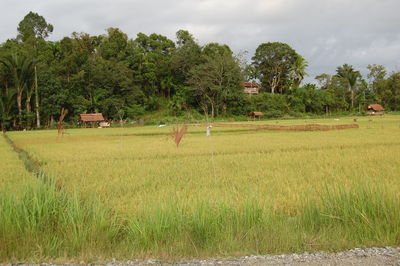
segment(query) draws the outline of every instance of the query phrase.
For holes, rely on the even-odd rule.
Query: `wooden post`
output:
[[[64,108],[62,108],[60,117],[58,125],[58,135],[59,137],[61,133],[62,137],[64,133],[63,121],[68,112],[68,110],[64,110]]]

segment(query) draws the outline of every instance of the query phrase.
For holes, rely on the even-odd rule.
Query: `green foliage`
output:
[[[257,107],[267,111],[268,103],[254,105],[243,93],[243,81],[260,81],[262,85],[261,93],[278,92],[285,95],[285,104],[279,102],[281,109],[273,108],[271,116],[327,113],[349,111],[364,112],[368,103],[380,103],[388,110],[399,111],[400,94],[397,72],[388,74],[385,68],[379,65],[369,65],[368,81],[363,81],[360,73],[347,64],[338,67],[336,75],[322,74],[316,77],[319,84],[317,89],[301,84],[307,74],[307,61],[287,44],[277,42],[263,43],[258,46],[250,64],[239,55],[234,55],[230,47],[224,44],[210,43],[200,46],[194,36],[186,30],[177,30],[175,42],[162,35],[154,33],[150,34],[138,33],[134,40],[117,28],[108,28],[105,34],[94,36],[84,33],[73,32],[70,37],[65,37],[58,41],[47,41],[48,36],[53,32],[53,26],[37,13],[29,12],[19,24],[17,38],[8,40],[0,45],[0,78],[2,124],[11,129],[31,128],[35,119],[38,128],[42,119],[46,127],[59,116],[61,108],[69,109],[65,122],[75,122],[80,113],[91,112],[102,112],[110,119],[120,120],[130,118],[141,119],[144,114],[164,108],[170,109],[167,115],[179,116],[190,109],[214,117],[242,116]]]
[[[24,42],[30,39],[44,39],[48,37],[52,32],[53,31],[53,27],[50,23],[49,25],[44,18],[36,13],[32,12],[29,12],[19,24],[17,29],[19,34],[18,34],[17,38]]]
[[[203,59],[203,63],[196,66],[190,71],[191,77],[190,75],[189,83],[191,87],[192,94],[197,100],[198,106],[202,109],[206,116],[211,115],[212,118],[219,114],[224,114],[233,102],[239,98],[244,96],[242,85],[243,77],[238,62],[234,57],[228,46],[215,43],[211,43],[204,47],[202,59]]]
[[[168,104],[168,108],[169,108],[172,115],[177,116],[181,115],[183,110],[186,108],[187,108],[187,100],[186,102],[187,96],[187,90],[183,89],[179,89],[169,102]]]
[[[145,108],[144,110],[143,106],[136,104],[129,106],[126,113],[127,114],[127,118],[136,120],[143,116],[145,113]]]
[[[353,109],[355,105],[355,94],[356,86],[361,77],[361,75],[359,71],[355,71],[352,66],[348,65],[349,64],[344,64],[344,65],[337,68],[337,77],[341,78],[342,79],[347,83],[348,87],[351,92],[351,105]]]
[[[271,43],[264,43],[259,45],[253,58],[253,63],[260,75],[263,87],[272,93],[274,93],[278,91],[282,93],[286,90],[286,86],[289,82],[290,78],[290,73],[293,65],[297,61],[299,67],[305,67],[304,60],[302,61],[295,51],[288,44],[276,42]],[[297,73],[297,69],[293,71]],[[304,69],[300,70],[304,72]]]
[[[267,117],[274,118],[283,116],[283,115],[288,113],[289,109],[289,106],[287,100],[285,96],[280,94],[276,94],[262,93],[264,94],[255,95],[250,98],[251,106],[253,111],[254,110],[264,112]]]
[[[382,101],[389,109],[397,111],[400,110],[400,73],[392,73],[388,78],[385,85],[386,85],[383,91],[381,91],[380,96],[382,100]]]
[[[126,51],[128,38],[127,35],[116,28],[110,28],[107,30],[109,35],[101,39],[101,42],[99,46],[99,52],[102,57],[107,60],[109,60],[113,59],[119,61],[123,61],[126,57],[127,49]]]

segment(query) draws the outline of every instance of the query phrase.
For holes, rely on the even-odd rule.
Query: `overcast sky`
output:
[[[65,36],[70,36],[72,32],[84,32],[94,35],[103,34],[108,27],[118,27],[131,38],[135,38],[137,33],[142,32],[147,34],[156,33],[164,35],[175,41],[175,32],[181,29],[189,30],[201,44],[216,42],[227,44],[237,53],[247,51],[250,59],[259,44],[266,42],[286,42],[309,62],[308,72],[312,78],[321,73],[334,73],[337,66],[347,63],[352,65],[363,73],[367,74],[366,65],[371,64],[383,64],[389,71],[400,71],[400,0],[223,0],[111,0],[0,0],[0,8],[2,12],[0,18],[0,43],[17,35],[17,25],[29,11],[37,12],[55,27],[50,40],[58,40]]]

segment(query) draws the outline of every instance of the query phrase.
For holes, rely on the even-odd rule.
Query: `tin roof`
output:
[[[96,122],[103,121],[105,120],[102,114],[103,113],[94,113],[92,114],[81,114],[79,115],[79,119],[80,121],[89,122]]]
[[[385,109],[379,104],[370,104],[369,106],[368,104],[368,109],[371,109],[375,111],[382,111]]]

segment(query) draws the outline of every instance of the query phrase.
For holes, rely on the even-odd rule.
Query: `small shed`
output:
[[[90,114],[80,114],[79,117],[79,121],[83,122],[84,127],[86,127],[89,123],[93,128],[95,124],[105,121],[105,120],[102,113],[94,113]]]
[[[259,94],[259,93],[261,86],[259,83],[255,82],[244,82],[243,87],[244,85],[244,93],[247,94],[251,95],[255,94]]]
[[[369,104],[367,108],[368,110],[368,115],[383,115],[383,111],[386,110],[379,104],[370,104],[370,106]]]
[[[260,117],[265,115],[261,112],[251,112],[246,116],[251,117],[254,119],[257,117],[257,118],[261,118]]]

